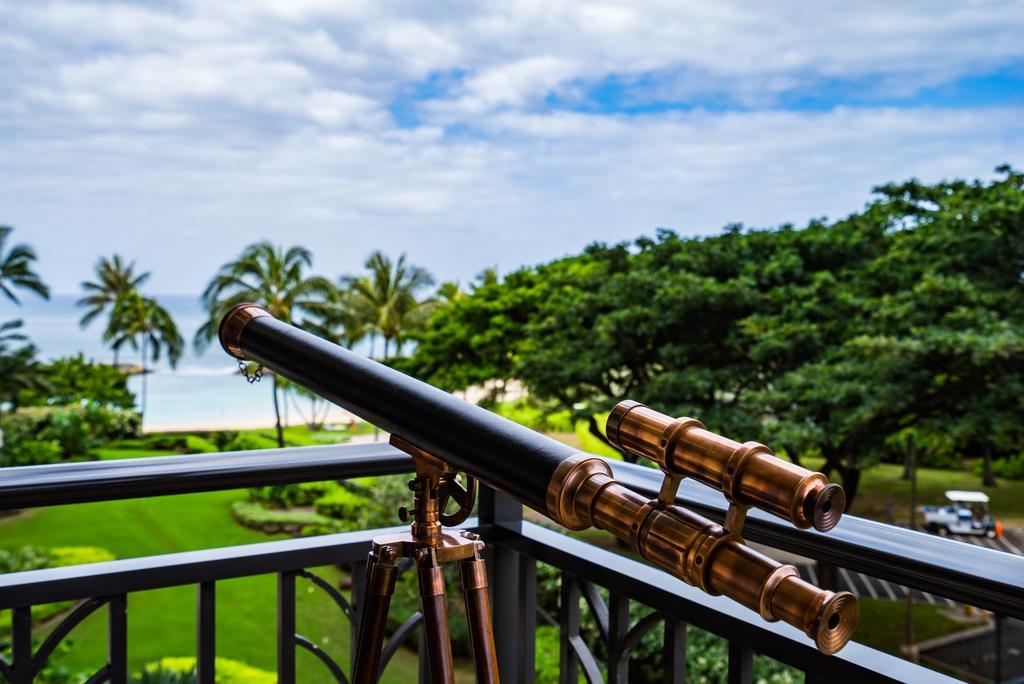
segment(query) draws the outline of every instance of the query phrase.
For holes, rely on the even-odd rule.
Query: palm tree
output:
[[[0,405],[6,402],[16,407],[19,394],[21,390],[33,390],[41,393],[52,390],[45,372],[37,359],[37,348],[31,344],[26,344],[14,349],[9,350],[5,345],[0,345]]]
[[[445,281],[439,286],[437,291],[436,298],[441,302],[445,304],[450,304],[462,298],[466,295],[462,290],[460,284],[456,281]]]
[[[35,252],[30,246],[23,244],[15,244],[4,254],[4,247],[14,229],[8,226],[0,226],[0,290],[12,301],[16,304],[21,304],[12,288],[21,288],[34,292],[44,299],[49,299],[49,289],[31,268],[32,262],[37,259]]]
[[[318,336],[350,349],[370,333],[370,328],[366,321],[366,317],[359,307],[360,302],[351,292],[341,287],[332,286],[330,291],[323,300],[310,302],[305,308],[307,316],[299,326]]]
[[[334,288],[326,278],[305,276],[304,269],[312,266],[312,254],[305,247],[292,247],[286,250],[276,247],[268,242],[259,242],[246,247],[237,259],[223,265],[207,286],[201,298],[210,317],[197,332],[193,343],[200,352],[216,337],[220,321],[230,308],[241,303],[251,302],[261,306],[278,319],[290,323],[295,323],[300,315],[315,314],[320,304],[330,297]],[[273,398],[278,445],[284,448],[284,441],[278,397],[278,381],[276,373],[273,377]]]
[[[407,264],[404,253],[395,262],[377,250],[369,256],[365,264],[370,273],[365,277],[343,279],[353,298],[353,308],[368,324],[372,335],[379,334],[384,341],[383,360],[389,357],[391,341],[395,342],[397,352],[409,332],[421,326],[436,305],[435,300],[419,301],[415,299],[420,291],[433,286],[433,277],[423,268]]]
[[[26,341],[27,336],[19,331],[23,324],[22,320],[14,320],[0,323],[0,354],[7,350],[8,343]]]
[[[114,254],[111,260],[103,256],[95,265],[96,281],[82,281],[81,287],[87,294],[76,302],[76,306],[88,308],[80,321],[80,326],[84,328],[108,308],[112,318],[114,309],[122,299],[139,288],[150,277],[150,272],[135,274],[135,262],[126,263],[120,255]],[[114,366],[118,366],[119,344],[113,344]],[[122,339],[119,335],[116,339]]]
[[[174,369],[183,352],[185,343],[170,313],[153,299],[144,297],[134,289],[115,303],[103,340],[112,343],[117,348],[126,343],[141,351],[142,369],[142,393],[140,415],[144,421],[146,407],[147,391],[148,361],[157,361],[165,347],[170,366]]]

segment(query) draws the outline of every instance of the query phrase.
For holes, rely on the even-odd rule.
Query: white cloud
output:
[[[12,223],[43,255],[42,269],[59,292],[76,288],[99,251],[122,250],[155,271],[154,288],[196,292],[218,264],[258,237],[308,243],[331,274],[356,267],[370,249],[407,250],[442,276],[469,277],[488,263],[510,268],[578,249],[592,239],[618,240],[665,225],[705,234],[735,220],[762,225],[854,211],[866,200],[869,186],[892,179],[987,175],[996,164],[1024,157],[1024,110],[1012,108],[889,108],[869,103],[875,94],[903,93],[1000,68],[1018,68],[1024,59],[1024,1],[1001,2],[723,3],[512,2],[483,5],[461,3],[191,0],[160,9],[115,3],[0,3],[1,48],[0,97],[0,223]],[[551,110],[550,95],[585,105],[589,86],[611,77],[633,84],[634,101],[669,99],[695,104],[693,111],[628,116]],[[778,109],[780,93],[810,94],[838,79],[856,90],[868,104],[813,113]],[[405,103],[421,121],[401,128],[388,109],[433,75],[438,82],[428,101]],[[725,103],[727,112],[700,108],[706,100]],[[66,236],[88,234],[85,246]],[[727,111],[736,102],[754,111]]]

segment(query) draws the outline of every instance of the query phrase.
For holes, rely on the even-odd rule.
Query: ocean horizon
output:
[[[202,352],[197,352],[192,343],[194,334],[207,318],[198,295],[154,295],[155,299],[170,312],[186,342],[186,348],[175,369],[171,369],[163,352],[148,375],[147,407],[143,429],[150,432],[160,431],[231,429],[271,426],[274,422],[270,380],[250,385],[240,375],[237,363],[222,350],[215,340]],[[84,310],[74,306],[81,295],[58,294],[45,301],[25,293],[20,307],[7,300],[0,305],[0,321],[19,319],[24,322],[23,331],[39,350],[39,358],[45,360],[82,354],[90,361],[113,363],[113,351],[103,344],[101,337],[106,321],[105,316],[100,316],[84,329],[78,325]],[[308,413],[309,400],[290,397],[282,402],[282,419],[291,424],[302,424],[301,413]],[[119,363],[141,363],[140,352],[124,346],[119,356]],[[328,422],[347,422],[351,415],[337,407],[331,407]],[[141,375],[129,377],[129,387],[136,396],[137,404],[141,399]],[[369,346],[363,345],[355,350],[367,354]]]

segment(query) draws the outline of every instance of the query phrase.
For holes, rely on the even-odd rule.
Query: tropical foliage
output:
[[[950,452],[1000,459],[1018,455],[1024,447],[1024,431],[1019,422],[1024,394],[1024,296],[1020,273],[1024,252],[1024,175],[1002,167],[999,179],[989,183],[954,181],[928,186],[915,181],[878,188],[875,199],[862,211],[836,222],[812,221],[805,227],[752,230],[730,225],[720,237],[688,240],[668,231],[627,244],[589,246],[583,253],[488,281],[434,313],[412,356],[397,365],[452,391],[497,378],[521,380],[535,397],[590,421],[592,432],[600,434],[597,416],[625,397],[640,400],[668,413],[698,416],[712,429],[781,446],[795,461],[806,455],[823,456],[826,471],[840,474],[852,502],[863,469],[882,458],[899,458],[907,431]]]
[[[238,258],[223,265],[207,286],[202,296],[202,301],[209,315],[208,319],[196,334],[194,342],[197,349],[202,350],[215,338],[221,319],[233,307],[242,303],[252,303],[260,305],[281,321],[298,324],[300,316],[323,312],[323,302],[334,295],[334,286],[324,277],[307,275],[306,270],[312,266],[312,253],[307,249],[295,246],[285,250],[264,241],[247,246]],[[283,447],[284,441],[278,390],[278,377],[274,374],[272,391],[278,442]]]
[[[352,309],[358,319],[364,321],[372,337],[381,336],[383,343],[383,359],[390,358],[390,344],[394,341],[396,353],[400,353],[403,342],[407,340],[411,332],[421,327],[435,307],[435,300],[417,300],[419,294],[434,284],[432,276],[423,268],[408,264],[404,253],[394,262],[380,251],[371,254],[365,263],[368,274],[363,276],[342,278],[342,285],[348,290]]]
[[[11,301],[17,304],[20,302],[16,294],[16,289],[23,289],[32,292],[45,299],[49,299],[49,289],[32,267],[33,262],[38,258],[30,246],[23,244],[15,244],[6,249],[14,229],[8,226],[0,226],[0,291]]]
[[[47,382],[44,390],[24,390],[19,393],[17,402],[19,406],[50,405],[89,405],[106,406],[123,409],[133,409],[136,399],[128,387],[127,376],[116,367],[92,362],[80,353],[74,356],[56,359],[39,367],[42,377]]]
[[[135,262],[126,263],[120,255],[115,254],[110,258],[103,257],[95,265],[96,280],[82,282],[81,286],[87,295],[77,301],[76,305],[87,309],[80,321],[80,325],[84,328],[105,311],[109,312],[108,330],[112,325],[114,312],[122,301],[147,281],[150,276],[149,272],[135,274]],[[125,339],[121,336],[115,335],[110,337],[114,354],[114,364],[117,365],[120,346],[117,342]]]
[[[118,349],[126,343],[139,352],[142,363],[142,386],[140,412],[144,416],[146,407],[148,364],[159,360],[162,352],[166,352],[169,365],[175,367],[185,348],[185,342],[169,312],[155,300],[141,295],[136,289],[117,301],[104,334],[104,339]]]

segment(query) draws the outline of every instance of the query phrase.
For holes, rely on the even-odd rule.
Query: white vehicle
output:
[[[943,506],[924,506],[919,509],[924,514],[925,526],[928,531],[944,536],[950,533],[959,534],[984,535],[990,537],[996,537],[996,522],[989,512],[989,496],[981,492],[951,490],[944,492],[949,503]]]

